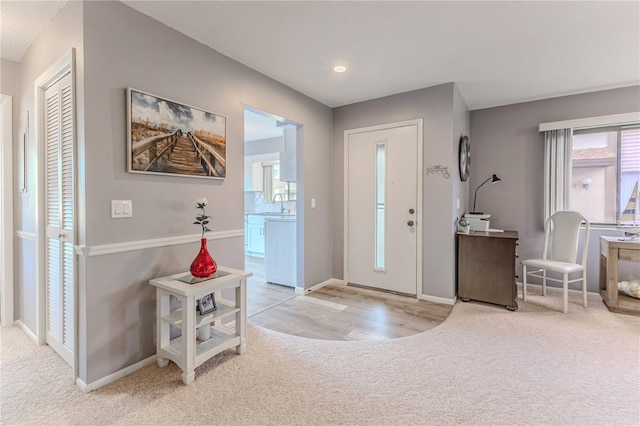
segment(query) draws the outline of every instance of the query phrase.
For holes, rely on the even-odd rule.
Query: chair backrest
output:
[[[552,215],[547,221],[545,228],[545,239],[543,253],[543,257],[547,259],[547,252],[549,236],[552,235],[553,241],[549,258],[551,260],[572,263],[578,263],[577,256],[580,226],[585,221],[585,236],[583,240],[583,248],[582,265],[586,267],[586,262],[590,225],[588,220],[579,213],[574,211],[559,211]]]

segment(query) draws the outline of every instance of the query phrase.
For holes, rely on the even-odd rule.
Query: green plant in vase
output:
[[[202,211],[196,216],[196,221],[193,223],[202,227],[202,238],[204,238],[205,231],[206,232],[212,231],[206,226],[209,222],[210,216],[206,215],[205,209],[207,205],[207,198],[200,198],[195,201],[197,210],[198,209]]]
[[[211,231],[208,227],[210,216],[206,215],[207,198],[201,198],[196,201],[196,208],[201,211],[196,217],[195,225],[200,225],[202,229],[201,240],[201,249],[191,265],[190,272],[194,277],[203,278],[213,275],[217,269],[217,265],[210,255],[207,249],[207,241],[204,235],[206,231]]]

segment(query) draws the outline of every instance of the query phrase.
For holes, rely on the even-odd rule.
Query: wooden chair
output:
[[[546,297],[546,280],[563,283],[563,312],[568,313],[568,284],[582,280],[583,306],[587,307],[586,261],[590,227],[590,222],[579,213],[574,211],[558,211],[545,222],[545,235],[542,258],[530,259],[522,261],[523,271],[523,300],[527,299],[527,275],[542,278],[542,294]],[[580,226],[584,221],[585,225],[585,232],[582,247],[582,262],[577,264],[577,256]],[[562,280],[547,277],[547,270],[562,274]],[[581,277],[569,281],[568,276],[572,273],[581,273]],[[552,238],[551,255],[547,258],[550,235]],[[536,268],[535,270],[528,272],[527,267]]]

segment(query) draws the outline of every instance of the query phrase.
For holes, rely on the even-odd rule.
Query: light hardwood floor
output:
[[[264,263],[263,259],[252,257],[245,257],[245,269],[254,274],[247,281],[247,314],[249,317],[261,311],[295,296],[294,288],[272,284],[265,282],[264,271]]]
[[[247,304],[248,321],[256,325],[287,334],[325,340],[378,340],[398,338],[413,335],[432,328],[444,321],[451,312],[452,306],[430,302],[406,296],[348,285],[328,285],[305,295],[296,295],[293,288],[267,283],[264,279],[264,259],[252,257],[245,257],[245,269],[254,275],[248,279]]]

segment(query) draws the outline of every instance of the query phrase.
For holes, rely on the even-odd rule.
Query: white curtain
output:
[[[545,171],[544,218],[545,220],[557,211],[565,210],[569,210],[571,205],[570,201],[571,167],[572,139],[572,128],[545,131]]]

